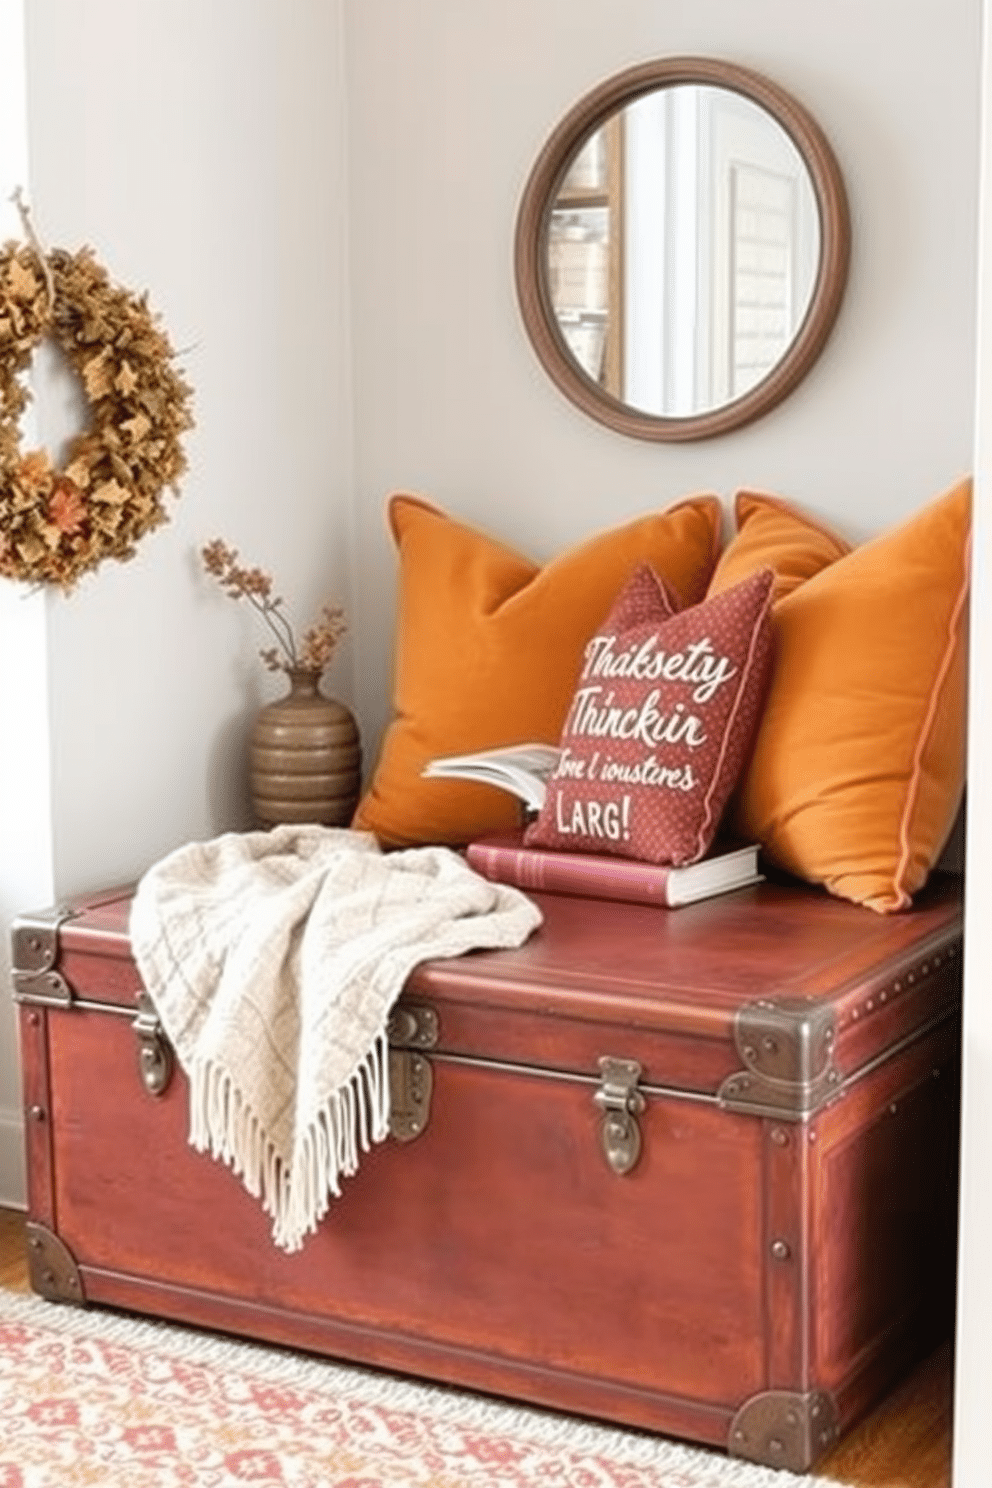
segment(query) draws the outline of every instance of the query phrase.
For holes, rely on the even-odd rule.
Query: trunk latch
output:
[[[396,1141],[409,1142],[420,1136],[428,1124],[433,1087],[433,1070],[429,1060],[420,1051],[435,1047],[439,1037],[438,1017],[434,1009],[423,1005],[405,1003],[392,1009],[388,1025],[389,1053],[390,1106],[389,1133]]]
[[[637,1087],[641,1072],[640,1063],[604,1055],[599,1060],[602,1081],[593,1098],[603,1114],[601,1137],[603,1151],[610,1168],[620,1176],[630,1172],[637,1163],[641,1149],[641,1135],[636,1117],[645,1110],[645,1097]]]
[[[174,1069],[174,1057],[172,1048],[157,1015],[153,1002],[146,990],[142,988],[137,995],[138,1012],[132,1024],[138,1043],[138,1067],[143,1086],[150,1095],[158,1097],[164,1094],[170,1083]]]

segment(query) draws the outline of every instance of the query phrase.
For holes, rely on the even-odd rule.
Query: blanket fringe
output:
[[[359,1153],[388,1136],[390,1107],[388,1039],[384,1029],[348,1081],[331,1094],[298,1139],[293,1167],[289,1166],[263,1131],[255,1114],[246,1104],[230,1071],[213,1060],[196,1060],[190,1072],[190,1145],[227,1164],[273,1220],[273,1243],[288,1252],[296,1252],[328,1211],[330,1198],[341,1196],[340,1180],[357,1172]]]

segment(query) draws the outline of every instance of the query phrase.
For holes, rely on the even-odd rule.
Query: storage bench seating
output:
[[[390,1024],[393,1137],[366,1154],[318,1230],[295,1255],[274,1247],[267,1218],[226,1167],[189,1147],[186,1078],[174,1066],[130,954],[126,888],[18,919],[13,931],[14,991],[19,1005],[29,1182],[29,1252],[34,1289],[53,1300],[127,1308],[707,1443],[761,1463],[805,1471],[951,1325],[954,1275],[961,933],[960,882],[938,873],[908,913],[882,916],[791,882],[767,882],[674,911],[558,896],[537,896],[545,922],[523,947],[425,963],[411,975]]]

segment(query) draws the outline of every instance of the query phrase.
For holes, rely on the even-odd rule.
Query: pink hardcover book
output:
[[[521,834],[503,834],[475,840],[465,849],[468,864],[483,877],[527,890],[618,900],[672,908],[761,881],[757,845],[717,843],[705,857],[681,868],[612,856],[523,846]]]

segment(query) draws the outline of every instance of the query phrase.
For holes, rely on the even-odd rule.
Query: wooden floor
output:
[[[950,1488],[950,1455],[952,1403],[951,1350],[949,1344],[932,1356],[826,1458],[816,1465],[816,1475],[863,1488]],[[0,1289],[24,1293],[30,1292],[25,1254],[23,1215],[0,1208]]]
[[[10,1210],[0,1209],[0,1289],[24,1293],[30,1292],[24,1241],[23,1216]]]

